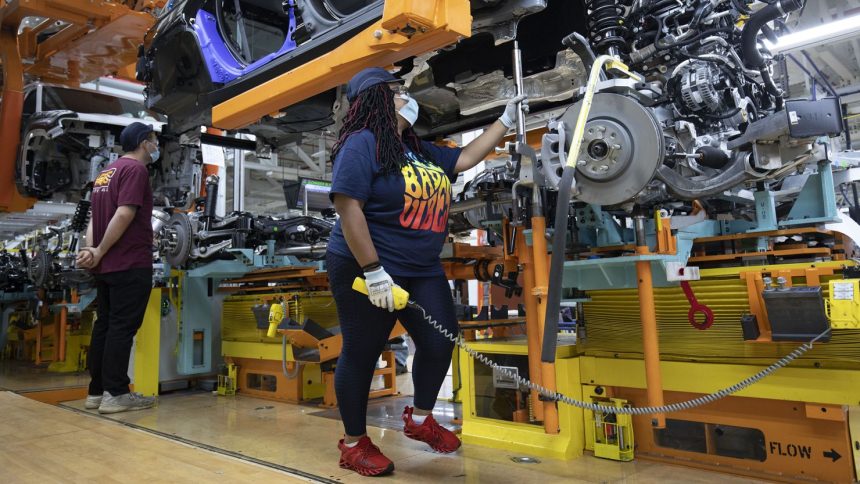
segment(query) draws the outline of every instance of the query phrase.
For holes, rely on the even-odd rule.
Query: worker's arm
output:
[[[93,242],[93,228],[92,219],[90,219],[88,223],[88,226],[85,235],[85,244],[87,244],[83,247],[87,247],[92,246]]]
[[[479,136],[462,149],[456,163],[455,172],[460,173],[472,168],[487,157],[488,154],[499,144],[506,134],[508,129],[501,121],[497,120]]]
[[[340,217],[341,227],[350,250],[358,263],[363,267],[378,261],[378,256],[372,241],[365,216],[363,212],[363,202],[342,194],[334,194],[334,201],[335,209]]]
[[[92,220],[90,219],[85,235],[84,244],[82,244],[80,249],[77,254],[76,259],[76,267],[83,268],[87,268],[91,267],[93,254],[90,250],[84,250],[91,246],[93,242],[93,231]]]
[[[78,265],[83,268],[92,268],[98,266],[102,258],[119,239],[124,233],[135,217],[138,207],[133,205],[124,205],[117,208],[107,227],[104,235],[99,245],[94,247],[92,246],[86,248],[81,252],[91,252],[91,258],[87,258],[84,254],[79,253],[78,258]]]
[[[513,127],[516,121],[517,104],[522,102],[524,107],[524,111],[528,113],[528,101],[526,96],[523,95],[512,98],[507,104],[504,114],[479,136],[463,148],[457,160],[455,168],[455,173],[460,173],[472,168],[487,157],[490,153],[501,141],[507,133],[508,130]]]
[[[350,250],[364,273],[367,289],[368,298],[373,305],[391,312],[395,310],[394,295],[393,290],[396,286],[392,278],[379,263],[378,255],[372,241],[363,209],[363,202],[341,194],[334,194],[334,201],[335,208],[340,217],[341,228]]]

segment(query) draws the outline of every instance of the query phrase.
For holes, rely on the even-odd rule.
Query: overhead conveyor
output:
[[[4,128],[0,134],[0,211],[20,211],[31,207],[36,200],[20,196],[16,188],[14,169],[19,143],[25,79],[35,79],[43,82],[75,86],[109,74],[133,79],[138,46],[144,35],[155,23],[153,12],[165,6],[163,0],[143,0],[136,2],[124,2],[76,0],[11,0],[0,5],[0,68],[2,72],[2,97],[0,101],[0,125]]]

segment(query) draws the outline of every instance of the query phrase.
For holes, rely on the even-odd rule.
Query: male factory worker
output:
[[[459,333],[450,287],[439,258],[448,233],[448,210],[451,199],[451,185],[459,173],[472,168],[486,157],[514,125],[518,102],[526,102],[523,96],[509,100],[502,116],[465,148],[442,148],[419,139],[412,127],[419,116],[419,105],[397,78],[381,68],[361,70],[346,86],[350,105],[333,152],[333,202],[340,217],[330,237],[327,253],[328,278],[338,311],[343,344],[335,375],[335,389],[346,436],[339,442],[340,466],[369,477],[392,473],[394,465],[366,435],[366,416],[369,390],[379,356],[397,319],[407,330],[417,346],[413,363],[414,407],[406,407],[403,415],[405,436],[424,442],[437,452],[450,453],[461,447],[458,437],[435,421],[431,413],[451,362],[454,343],[434,329],[416,309],[395,310],[392,291],[396,284],[404,289],[437,320],[439,325],[451,334]],[[355,277],[365,277],[369,291],[369,298],[351,289]]]
[[[86,234],[86,246],[77,253],[77,267],[88,269],[95,274],[97,290],[97,318],[94,325],[88,356],[88,365],[91,377],[85,408],[96,409],[101,413],[113,413],[151,408],[156,400],[130,391],[128,373],[129,359],[134,337],[142,323],[152,285],[152,256],[153,236],[151,222],[153,203],[147,165],[159,158],[159,145],[152,126],[135,121],[121,132],[120,141],[125,154],[102,170],[95,179],[92,194],[92,217]]]

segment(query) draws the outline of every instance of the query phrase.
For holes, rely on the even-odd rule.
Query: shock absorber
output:
[[[70,243],[69,252],[74,253],[77,249],[77,247],[81,234],[86,232],[90,217],[91,203],[90,196],[91,198],[92,181],[83,188],[83,196],[76,206],[74,214],[71,220],[70,226],[73,232],[73,236]],[[93,241],[87,241],[91,243]]]
[[[219,177],[216,175],[209,175],[206,180],[206,195],[204,209],[204,217],[211,219],[216,216],[218,192]]]
[[[594,49],[600,53],[617,56],[628,49],[624,38],[628,31],[624,20],[625,10],[624,0],[585,0],[587,15],[586,25],[588,30],[589,38]]]

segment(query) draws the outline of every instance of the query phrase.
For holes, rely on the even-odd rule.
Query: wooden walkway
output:
[[[279,483],[308,482],[279,471],[187,445],[128,427],[116,422],[41,403],[10,392],[0,392],[0,481],[5,483],[106,482],[231,482],[244,483],[275,482]]]

